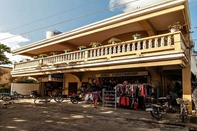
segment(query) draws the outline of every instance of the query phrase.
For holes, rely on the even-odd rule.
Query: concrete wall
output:
[[[34,84],[20,83],[12,83],[11,86],[11,94],[13,90],[14,91],[15,91],[21,94],[26,95],[30,95],[30,90],[38,90],[39,94],[40,93],[39,86],[39,84]]]

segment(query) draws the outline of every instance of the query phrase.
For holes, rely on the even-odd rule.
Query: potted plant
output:
[[[72,50],[68,49],[63,50],[66,52],[64,53],[68,53]]]
[[[135,33],[133,36],[134,40],[139,39],[141,38],[141,34]]]
[[[86,49],[86,46],[79,46],[78,48],[79,50],[83,50]]]
[[[38,55],[34,55],[33,58],[34,59],[38,59]]]
[[[95,47],[101,46],[102,44],[98,42],[92,42],[91,41],[90,46]]]
[[[178,31],[184,27],[179,23],[181,22],[174,22],[174,23],[168,26],[169,30],[172,32]]]
[[[39,57],[42,58],[47,57],[47,55],[45,54],[40,54]]]
[[[108,42],[110,44],[115,44],[116,42],[120,42],[121,40],[115,37],[113,37],[109,39]]]
[[[55,52],[51,52],[52,55],[57,55],[59,53]]]

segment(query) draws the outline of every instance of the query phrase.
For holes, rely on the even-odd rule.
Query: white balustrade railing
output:
[[[76,51],[62,54],[53,56],[47,57],[43,59],[43,63],[41,64],[46,65],[48,65],[57,63],[61,63],[71,61],[77,60],[75,61],[85,59],[85,50],[80,50],[82,51]]]
[[[92,58],[101,56],[116,55],[123,53],[134,52],[140,52],[149,49],[153,49],[166,47],[173,46],[174,44],[174,38],[175,34],[170,33],[166,34],[143,38],[135,40],[126,41],[116,44],[114,44],[106,45],[94,48],[91,48],[79,51],[75,51],[58,55],[46,57],[46,58],[30,61],[31,62],[19,63],[15,64],[15,69],[38,65],[44,66],[51,65],[58,63],[65,63],[69,62],[76,61],[88,60],[88,58]],[[181,47],[183,47],[184,44],[182,43],[186,40],[182,40],[181,33],[176,33],[177,36],[177,34],[179,35]]]
[[[39,65],[39,59],[37,60],[33,60],[31,61],[18,63],[14,65],[14,68],[17,69],[26,68],[35,67]]]

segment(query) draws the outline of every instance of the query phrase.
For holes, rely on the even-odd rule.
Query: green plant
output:
[[[66,54],[67,53],[71,51],[70,49],[66,49],[64,50]]]
[[[179,23],[181,22],[175,22],[167,27],[170,29],[174,28],[177,29],[182,29],[184,27]]]
[[[30,59],[25,59],[25,61],[30,61]]]
[[[98,42],[92,42],[91,41],[90,46],[95,47],[101,46],[102,44]]]
[[[120,42],[121,40],[115,37],[113,37],[109,39],[108,42],[110,44],[114,44],[116,42]]]
[[[86,46],[79,46],[78,49],[81,50],[86,49]]]
[[[141,37],[141,34],[136,33],[132,36],[135,37]]]
[[[42,57],[47,57],[47,54],[40,54],[39,57],[44,58]]]
[[[135,33],[133,36],[134,40],[141,38],[141,34]]]
[[[56,52],[51,52],[50,54],[55,55],[59,54]]]
[[[3,87],[5,88],[0,88],[0,93],[10,93],[11,88],[7,88]]]
[[[39,82],[33,79],[27,79],[25,80],[20,80],[16,82],[18,83],[37,83]]]
[[[34,59],[38,59],[38,55],[34,55],[33,57]]]

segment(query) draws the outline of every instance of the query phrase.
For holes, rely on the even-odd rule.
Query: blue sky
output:
[[[61,32],[65,32],[88,24],[107,18],[111,17],[129,10],[135,9],[140,5],[141,7],[150,4],[161,1],[163,0],[101,0],[0,0],[0,43],[4,43],[13,49],[19,48],[20,47],[46,38],[46,31],[53,30],[57,30]],[[190,14],[191,16],[192,26],[191,30],[195,32],[191,34],[196,43],[197,43],[197,26],[197,18],[195,13],[197,12],[197,0],[189,0]],[[111,6],[124,3],[128,3],[126,2],[130,2],[130,4],[111,10],[107,9]],[[14,57],[10,54],[7,54],[10,59],[20,60],[23,58],[18,57]],[[95,13],[91,15],[86,15],[91,13]],[[56,24],[60,22],[62,24]],[[49,26],[53,24],[55,26]],[[197,51],[197,45],[195,48]]]

